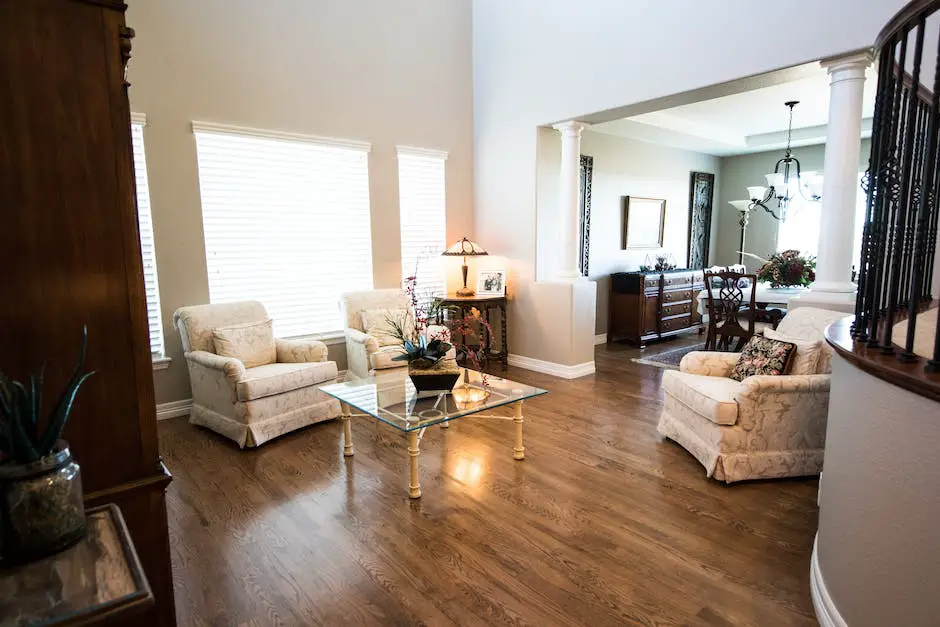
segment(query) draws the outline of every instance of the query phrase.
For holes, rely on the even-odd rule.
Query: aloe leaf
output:
[[[92,371],[85,374],[73,385],[71,385],[64,391],[56,410],[51,417],[43,438],[40,444],[39,449],[42,455],[46,455],[50,453],[61,434],[69,417],[72,405],[79,389],[84,382],[96,372]]]

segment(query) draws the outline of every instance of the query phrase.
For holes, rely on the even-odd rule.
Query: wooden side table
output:
[[[461,317],[465,317],[470,309],[475,308],[479,310],[483,318],[487,323],[491,324],[490,314],[491,310],[496,309],[500,312],[500,344],[498,352],[493,350],[493,337],[488,337],[489,350],[486,359],[493,359],[501,362],[505,370],[508,365],[508,346],[507,299],[505,295],[493,296],[485,296],[477,295],[468,297],[449,295],[441,299],[441,305],[449,307],[457,307]]]
[[[0,562],[0,627],[40,626],[108,625],[121,621],[153,605],[154,599],[119,509],[114,503],[86,510],[87,528],[86,536],[74,546],[52,556],[20,565],[5,567]]]

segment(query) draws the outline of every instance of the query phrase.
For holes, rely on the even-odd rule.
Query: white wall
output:
[[[396,144],[447,150],[446,181],[448,242],[469,233],[472,222],[472,73],[470,0],[318,0],[128,0],[127,23],[136,30],[129,70],[131,110],[149,116],[145,133],[164,327],[172,367],[154,374],[157,402],[166,402],[191,396],[178,334],[172,326],[171,313],[180,306],[209,302],[195,147],[190,123],[197,120],[372,142],[369,164],[375,287],[396,287],[401,276]],[[343,362],[342,346],[331,347],[331,357]]]
[[[572,0],[475,0],[473,7],[474,143],[474,190],[476,235],[483,244],[507,257],[517,281],[534,281],[536,253],[536,151],[538,126],[830,56],[872,45],[878,31],[905,2],[901,0],[795,0],[771,16],[765,3],[734,0],[706,3],[695,0],[578,1]],[[535,314],[524,302],[513,303],[513,327]],[[541,349],[536,343],[516,341],[512,351],[538,358]],[[752,32],[755,24],[766,24],[757,46],[753,37],[728,35]]]
[[[645,262],[647,255],[672,254],[679,267],[685,267],[687,257],[690,171],[709,172],[716,175],[715,204],[719,199],[720,161],[718,157],[585,130],[582,137],[581,154],[593,156],[590,253],[590,278],[598,282],[597,290],[596,333],[606,333],[610,273],[637,269]],[[538,226],[539,232],[538,251],[539,276],[552,277],[560,255],[548,252],[558,249],[550,246],[561,220],[553,191],[558,187],[561,141],[559,133],[552,129],[540,129],[538,148]],[[622,250],[622,197],[626,195],[666,199],[664,247],[654,250]],[[549,200],[543,203],[543,193],[548,194]]]

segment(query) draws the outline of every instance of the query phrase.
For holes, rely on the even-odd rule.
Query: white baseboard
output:
[[[607,333],[604,333],[600,334],[596,334],[594,339],[594,343],[595,345],[606,344],[607,342]]]
[[[510,354],[508,358],[509,365],[547,374],[566,379],[573,379],[589,375],[595,373],[595,365],[594,361],[587,362],[575,365],[567,365],[540,360],[520,355]]]
[[[847,623],[842,617],[829,594],[819,566],[818,557],[818,533],[814,541],[810,570],[811,580],[811,596],[817,617],[821,627],[847,627]]]
[[[191,412],[192,403],[192,399],[182,399],[184,400],[174,401],[156,405],[156,414],[157,420],[163,420],[186,415]]]

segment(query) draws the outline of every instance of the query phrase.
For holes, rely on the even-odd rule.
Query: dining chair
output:
[[[729,271],[713,273],[707,271],[704,276],[708,297],[708,307],[709,319],[705,345],[705,351],[740,351],[755,332],[756,304],[756,275]]]

